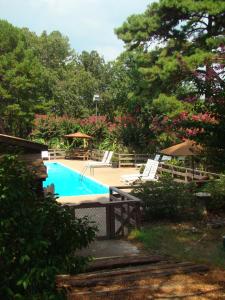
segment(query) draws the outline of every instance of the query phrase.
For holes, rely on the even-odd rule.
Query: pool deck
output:
[[[85,176],[86,176],[103,184],[110,186],[120,186],[125,185],[120,182],[120,176],[126,174],[138,173],[139,172],[137,168],[129,168],[131,167],[123,168],[117,168],[105,167],[103,168],[94,168],[94,175],[90,174],[90,169],[86,169]],[[92,195],[80,196],[66,196],[58,198],[58,202],[63,203],[74,203],[78,204],[86,202],[108,202],[109,198],[108,193],[103,195],[98,195],[90,196]],[[71,160],[59,159],[57,160],[51,160],[48,162],[56,162],[61,163],[66,166],[72,169],[81,173],[83,172],[84,166],[87,162],[82,160]]]

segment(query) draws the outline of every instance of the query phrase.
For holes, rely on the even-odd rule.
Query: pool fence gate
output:
[[[109,201],[101,202],[93,202],[77,204],[64,204],[64,206],[69,206],[73,210],[75,218],[82,218],[87,216],[89,220],[94,222],[98,228],[97,237],[100,238],[110,239],[122,237],[127,236],[132,229],[136,229],[140,228],[141,220],[141,200],[125,192],[118,188],[114,187],[110,187],[110,196]]]

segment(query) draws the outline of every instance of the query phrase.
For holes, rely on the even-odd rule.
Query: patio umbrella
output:
[[[200,155],[203,149],[202,146],[193,141],[189,140],[185,140],[184,142],[177,144],[165,149],[161,150],[160,153],[171,156],[191,156]]]
[[[185,140],[184,142],[177,144],[165,149],[161,150],[160,153],[171,156],[190,156],[192,161],[193,176],[194,178],[194,156],[199,155],[200,155],[203,150],[203,147],[195,142],[191,140]]]
[[[84,133],[78,132],[70,134],[67,135],[64,135],[64,137],[69,138],[79,138],[86,139],[90,139],[93,137],[91,136],[90,136]]]
[[[77,133],[67,134],[69,135],[64,135],[65,138],[69,138],[73,139],[75,138],[79,138],[84,140],[84,148],[86,144],[86,140],[92,139],[92,136],[87,135],[87,134],[79,132],[75,132]]]

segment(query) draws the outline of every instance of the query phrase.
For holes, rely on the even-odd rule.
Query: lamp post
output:
[[[100,96],[97,94],[96,93],[93,97],[93,102],[97,103],[96,104],[96,123],[97,121],[97,112],[98,114],[97,109],[97,104],[99,100],[100,102]]]

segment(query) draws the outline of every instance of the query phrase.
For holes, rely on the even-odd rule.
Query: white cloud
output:
[[[121,47],[114,45],[116,46],[112,46],[102,45],[104,46],[100,46],[93,50],[99,51],[97,52],[105,55],[104,56],[104,57],[106,61],[111,61],[115,59],[116,57],[120,55],[121,51]]]
[[[0,0],[0,18],[6,19],[13,24],[20,27],[27,27],[31,30],[40,34],[44,29],[48,32],[54,30],[58,30],[69,37],[71,45],[75,50],[80,51],[85,50],[89,51],[95,49],[107,59],[114,59],[123,49],[121,41],[118,41],[114,33],[114,29],[122,24],[129,15],[137,13],[144,12],[147,6],[153,0],[122,0],[118,1],[114,0]]]

